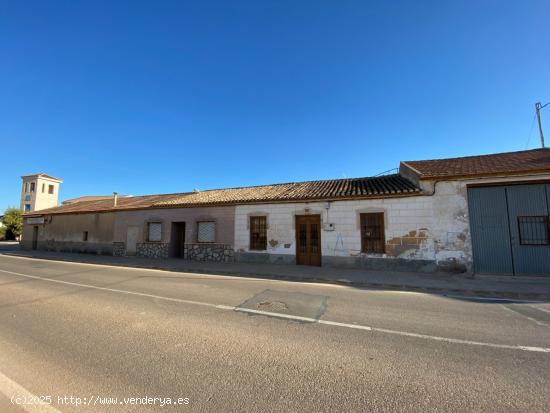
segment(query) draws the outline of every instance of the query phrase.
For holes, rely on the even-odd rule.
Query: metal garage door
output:
[[[474,260],[474,271],[480,273],[512,274],[519,275],[550,275],[549,205],[550,201],[550,185],[538,184],[531,185],[513,185],[497,187],[468,188],[468,196]]]

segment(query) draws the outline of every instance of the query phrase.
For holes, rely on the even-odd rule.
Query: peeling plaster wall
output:
[[[115,218],[114,213],[85,213],[83,214],[67,214],[46,216],[44,224],[36,225],[38,228],[37,249],[44,250],[70,252],[81,252],[103,254],[112,254],[113,233]],[[27,219],[25,219],[21,244],[22,249],[32,249],[33,225],[28,223]],[[88,239],[84,242],[84,231],[88,231]]]
[[[458,182],[438,182],[435,196],[421,196],[368,200],[332,201],[327,211],[327,202],[250,205],[237,206],[235,218],[235,250],[242,255],[259,254],[268,254],[280,257],[295,255],[295,216],[307,214],[321,214],[321,228],[326,223],[334,223],[334,231],[321,231],[322,257],[343,257],[338,260],[347,265],[345,258],[359,264],[369,258],[384,259],[399,259],[409,261],[430,261],[437,265],[432,268],[446,269],[453,271],[463,271],[471,267],[471,246],[467,206],[466,183]],[[386,254],[361,254],[360,214],[364,212],[383,212],[385,220]],[[254,215],[267,215],[267,251],[249,251],[249,217]]]

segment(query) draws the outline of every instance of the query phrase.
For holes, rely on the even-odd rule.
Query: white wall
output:
[[[352,257],[361,255],[360,223],[359,214],[363,212],[384,212],[385,218],[386,253],[377,257],[433,260],[438,262],[452,260],[468,265],[471,260],[471,247],[465,184],[458,182],[439,182],[435,196],[421,196],[351,201],[332,201],[327,212],[325,202],[246,205],[236,207],[235,226],[235,250],[239,252],[256,252],[249,250],[249,215],[266,215],[268,223],[267,239],[268,243],[267,252],[274,254],[295,254],[295,215],[303,215],[308,207],[310,214],[321,214],[322,227],[325,222],[334,223],[334,231],[321,231],[322,256],[335,256]]]

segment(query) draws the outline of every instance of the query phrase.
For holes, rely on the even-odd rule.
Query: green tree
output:
[[[3,223],[5,227],[5,238],[8,240],[12,239],[12,240],[21,235],[23,226],[23,220],[22,215],[20,210],[12,207],[5,210],[3,219]]]

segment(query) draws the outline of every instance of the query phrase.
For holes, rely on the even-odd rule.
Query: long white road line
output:
[[[4,270],[0,270],[0,272],[36,280],[73,286],[122,294],[138,296],[180,303],[214,308],[220,310],[241,312],[251,314],[262,315],[303,322],[307,322],[343,328],[355,329],[381,333],[397,335],[414,338],[465,345],[470,345],[522,351],[550,353],[550,347],[544,347],[513,345],[483,342],[474,341],[429,335],[380,328],[356,324],[342,323],[334,321],[326,320],[258,310],[212,303],[163,296],[133,291],[105,287],[61,280]]]

